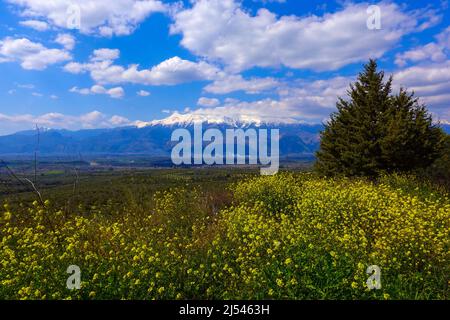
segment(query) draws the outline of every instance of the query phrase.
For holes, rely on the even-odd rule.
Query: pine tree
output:
[[[334,175],[341,174],[349,176],[375,176],[382,172],[407,171],[428,166],[432,163],[439,153],[443,136],[441,130],[433,125],[431,117],[428,113],[425,106],[419,104],[418,99],[403,89],[395,96],[391,94],[392,88],[392,76],[384,82],[384,71],[377,72],[377,63],[371,59],[364,67],[364,71],[359,74],[356,82],[350,85],[348,93],[349,101],[339,98],[337,104],[337,112],[332,114],[330,119],[321,135],[321,147],[317,155],[316,167],[319,172],[326,175]]]

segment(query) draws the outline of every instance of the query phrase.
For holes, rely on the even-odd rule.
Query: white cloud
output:
[[[71,27],[69,21],[78,19],[72,19],[75,12],[80,11],[80,21],[79,28],[80,32],[87,34],[96,34],[104,36],[121,35],[128,35],[132,33],[140,23],[153,13],[158,12],[164,12],[168,9],[161,1],[151,0],[80,0],[76,1],[70,0],[54,0],[50,1],[34,0],[8,0],[6,1],[19,7],[21,16],[33,18],[45,19],[50,25],[65,29]]]
[[[72,87],[69,91],[69,92],[76,93],[84,95],[88,95],[92,93],[91,89],[89,88],[83,88],[81,89],[75,86],[76,87]]]
[[[33,92],[32,95],[36,97],[43,97],[43,94],[42,94],[38,92]]]
[[[40,43],[33,42],[25,38],[15,39],[8,37],[0,41],[0,60],[7,61],[19,61],[23,69],[32,70],[44,70],[50,65],[66,61],[71,59],[71,55],[67,51],[58,49],[51,49],[47,48]]]
[[[28,27],[29,27],[38,31],[45,31],[49,29],[49,25],[44,21],[36,20],[27,20],[23,21],[20,21],[20,25],[22,25]]]
[[[107,90],[102,86],[98,85],[94,85],[90,88],[90,92],[94,93],[95,94],[106,94]]]
[[[396,55],[395,63],[400,66],[405,66],[408,61],[413,62],[417,62],[427,60],[435,62],[441,62],[446,60],[448,52],[450,49],[450,27],[446,27],[448,28],[436,36],[436,42],[431,42],[423,46],[417,47],[400,54]]]
[[[122,87],[115,87],[110,89],[106,89],[106,88],[100,85],[94,85],[90,88],[84,88],[72,87],[69,91],[69,92],[76,93],[83,95],[100,94],[104,94],[108,95],[112,98],[117,98],[115,99],[121,98],[125,95],[124,91]]]
[[[217,94],[226,94],[237,91],[243,91],[249,94],[256,94],[273,89],[279,86],[280,82],[275,79],[270,77],[262,78],[252,78],[248,80],[244,79],[241,75],[228,75],[221,78],[206,86],[204,89],[207,92]]]
[[[120,126],[130,125],[134,123],[123,117],[115,115],[110,117],[98,111],[92,111],[92,112],[76,116],[72,115],[67,115],[59,113],[49,113],[37,116],[28,114],[16,115],[7,115],[0,113],[0,134],[6,134],[22,130],[30,129],[34,129],[36,125],[56,129],[62,129],[62,128],[71,130],[101,128],[108,128]]]
[[[129,120],[126,118],[121,116],[115,115],[116,116],[112,116],[109,120],[109,123],[113,126],[126,126],[131,124],[130,120]]]
[[[166,119],[153,121],[150,123],[157,124],[159,123],[166,124],[181,122],[199,122],[220,123],[229,120],[240,122],[252,122],[261,123],[265,122],[276,123],[297,123],[300,121],[309,121],[314,122],[323,120],[322,118],[312,117],[302,111],[302,109],[291,105],[283,101],[271,99],[265,99],[252,102],[241,102],[231,105],[227,105],[210,108],[201,108],[191,111],[189,110],[182,114],[175,112]]]
[[[64,66],[64,70],[70,73],[75,74],[79,74],[85,72],[87,68],[87,66],[83,64],[75,62],[70,62]]]
[[[410,91],[414,91],[416,96],[419,97],[421,102],[425,103],[430,111],[438,117],[447,121],[450,120],[447,113],[450,107],[450,95],[449,91],[450,75],[450,60],[440,63],[434,63],[414,66],[398,71],[394,75],[394,81],[395,89],[399,89],[400,86],[405,87]]]
[[[349,87],[350,83],[355,81],[355,77],[343,77],[339,76],[330,79],[316,80],[311,82],[302,80],[297,81],[286,87],[280,88],[278,92],[282,100],[311,110],[309,111],[312,113],[320,112],[325,117],[331,112],[335,110],[335,105],[338,97],[344,97]]]
[[[91,61],[95,62],[109,60],[115,60],[119,58],[120,54],[120,50],[116,49],[102,48],[103,49],[98,49],[94,50],[92,55],[91,57]]]
[[[298,81],[280,89],[278,99],[269,98],[255,101],[239,101],[235,99],[226,99],[224,104],[213,107],[209,106],[199,108],[194,110],[186,109],[183,113],[175,112],[166,119],[153,121],[152,123],[165,123],[199,121],[206,121],[212,123],[230,120],[246,122],[249,121],[259,123],[265,122],[276,123],[297,123],[301,122],[314,123],[319,123],[328,119],[330,113],[335,111],[335,106],[338,96],[344,96],[350,82],[355,80],[349,77],[336,77],[325,80],[319,80],[311,82],[303,81]]]
[[[150,85],[173,85],[202,80],[210,80],[216,77],[218,70],[217,68],[203,61],[195,62],[184,60],[178,57],[174,57],[160,63],[150,69],[138,70],[138,65],[133,65],[124,71],[121,76],[123,80],[132,83],[138,83]]]
[[[143,90],[139,90],[137,93],[137,95],[142,96],[140,97],[145,97],[150,96],[150,92]]]
[[[212,98],[200,97],[197,103],[197,105],[204,107],[215,107],[219,105],[220,105],[220,101],[218,99]]]
[[[443,51],[443,48],[435,43],[429,43],[427,45],[409,50],[403,53],[396,56],[395,63],[400,66],[405,66],[408,60],[415,62],[423,60],[430,60],[436,62],[442,61],[446,59],[446,56]]]
[[[149,69],[139,69],[139,65],[131,65],[126,68],[122,66],[113,64],[113,60],[117,59],[120,53],[119,50],[103,49],[95,50],[88,63],[71,62],[63,68],[68,72],[76,74],[86,72],[90,72],[91,77],[98,83],[105,84],[129,83],[160,86],[158,85],[173,85],[202,80],[211,80],[216,78],[218,73],[220,72],[218,68],[203,61],[198,62],[194,62],[175,57],[168,59]]]
[[[234,98],[225,98],[225,101],[224,99],[225,104],[234,104],[239,102],[239,100]]]
[[[194,2],[192,8],[181,10],[174,14],[174,23],[171,27],[171,34],[182,34],[181,44],[195,54],[214,61],[222,61],[231,71],[239,71],[255,67],[277,67],[281,65],[297,69],[334,70],[352,63],[365,61],[369,58],[379,58],[399,41],[403,35],[417,29],[424,19],[432,19],[423,15],[403,12],[400,6],[393,3],[383,2],[379,4],[382,14],[382,30],[368,30],[366,23],[368,16],[366,10],[369,4],[348,4],[340,11],[322,16],[309,15],[304,17],[290,16],[277,17],[274,13],[262,8],[254,16],[244,10],[240,2],[232,0],[199,0]]]
[[[66,33],[60,33],[62,34],[58,34],[55,40],[55,42],[61,45],[67,50],[71,51],[74,47],[76,42],[74,37],[70,34]]]

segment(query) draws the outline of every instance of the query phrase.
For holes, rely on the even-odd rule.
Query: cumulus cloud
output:
[[[19,21],[20,25],[24,26],[29,27],[38,31],[45,31],[49,29],[49,25],[45,21],[35,20],[26,20],[24,21]]]
[[[50,65],[66,61],[71,59],[71,55],[66,50],[56,49],[50,49],[39,43],[33,42],[25,38],[20,38],[16,39],[8,37],[0,41],[0,62],[4,62],[19,61],[23,69],[32,70],[44,70]]]
[[[343,77],[339,76],[334,78],[317,80],[310,82],[302,80],[295,81],[291,86],[281,88],[278,92],[282,100],[292,103],[310,110],[311,113],[316,113],[318,112],[325,117],[331,112],[335,111],[335,105],[338,97],[344,97],[349,87],[350,83],[355,81],[355,77]]]
[[[110,89],[105,92],[107,94],[111,97],[114,98],[122,98],[124,95],[125,94],[123,88],[121,87],[115,87]]]
[[[71,34],[65,33],[60,33],[62,34],[58,34],[55,40],[55,42],[63,46],[66,50],[71,51],[75,47],[75,43],[76,43],[75,39]]]
[[[232,119],[234,121],[263,123],[267,122],[272,123],[320,123],[327,120],[331,112],[335,111],[335,106],[338,96],[344,96],[350,82],[355,80],[350,77],[337,77],[325,80],[319,80],[311,82],[302,81],[298,81],[277,91],[279,95],[278,99],[270,98],[252,101],[241,101],[234,99],[226,99],[223,104],[215,106],[205,105],[203,106],[199,104],[200,108],[193,110],[187,109],[182,113],[174,112],[167,119],[152,121],[151,123],[155,124],[159,123],[168,124],[175,122],[181,122],[200,121],[212,123],[218,123]]]
[[[171,27],[171,34],[182,34],[181,44],[192,52],[207,59],[223,62],[231,71],[239,71],[255,67],[277,67],[281,65],[297,69],[334,70],[352,63],[365,61],[369,58],[378,58],[398,43],[402,36],[419,28],[425,28],[422,20],[431,20],[430,16],[404,12],[401,7],[393,3],[384,2],[379,4],[382,14],[382,28],[378,30],[369,30],[366,23],[368,16],[366,10],[369,4],[349,4],[339,11],[321,16],[312,15],[301,17],[292,15],[279,17],[266,9],[260,9],[254,16],[243,9],[241,2],[233,0],[198,0],[189,8],[174,13],[174,23]]]
[[[140,23],[153,13],[167,11],[167,7],[161,1],[151,0],[80,0],[76,1],[70,0],[54,0],[50,1],[32,0],[5,0],[9,3],[15,5],[19,8],[21,16],[37,19],[45,20],[48,24],[61,28],[72,28],[71,20],[75,21],[79,20],[80,24],[76,26],[82,33],[89,34],[95,34],[104,36],[123,35],[128,35],[132,33]]]
[[[138,65],[132,65],[122,73],[123,80],[132,83],[139,83],[149,85],[175,85],[177,84],[203,80],[209,80],[214,79],[218,71],[217,68],[203,61],[195,62],[184,60],[178,57],[174,57],[160,63],[150,69],[138,70]]]
[[[0,134],[6,134],[28,129],[34,129],[36,125],[55,129],[67,129],[71,130],[101,128],[107,128],[130,125],[134,123],[133,122],[121,116],[116,115],[110,116],[104,114],[98,111],[93,111],[88,113],[79,115],[67,115],[59,113],[49,113],[37,116],[29,114],[13,115],[8,115],[0,113]]]
[[[417,47],[400,54],[396,55],[395,63],[400,66],[405,66],[408,62],[417,62],[427,60],[435,62],[441,62],[446,60],[448,53],[450,49],[450,27],[446,27],[448,28],[436,36],[436,42],[431,42],[423,46]]]
[[[237,102],[233,104],[219,106],[212,108],[200,108],[193,110],[188,110],[183,113],[175,112],[167,118],[162,120],[156,120],[149,123],[155,124],[168,124],[180,122],[197,122],[220,123],[227,121],[263,123],[285,123],[314,122],[319,122],[323,119],[318,115],[313,115],[303,112],[304,110],[285,101],[272,99],[265,99],[251,102]]]
[[[91,61],[95,62],[102,61],[106,61],[115,60],[119,58],[120,54],[120,50],[116,49],[102,48],[103,49],[98,49],[94,50],[92,55],[91,56]]]
[[[407,63],[407,61],[418,62],[416,61],[426,60],[430,59],[432,61],[437,62],[445,60],[446,56],[443,51],[444,48],[435,43],[430,43],[426,45],[409,50],[401,54],[397,55],[395,63],[400,66],[405,66]]]
[[[276,88],[280,86],[280,82],[274,78],[269,77],[263,78],[257,78],[245,79],[240,75],[228,75],[221,78],[206,86],[204,89],[207,92],[217,94],[226,94],[237,91],[243,91],[249,94],[256,94]]]
[[[210,98],[202,97],[198,99],[197,105],[204,107],[215,107],[219,105],[220,103],[220,101],[219,100],[215,98]]]
[[[202,80],[211,80],[216,78],[218,73],[220,72],[218,68],[204,61],[194,62],[175,57],[168,59],[153,67],[148,69],[139,69],[139,65],[135,64],[127,67],[113,64],[113,60],[117,59],[120,53],[119,50],[105,49],[99,49],[94,51],[89,62],[85,63],[71,62],[63,68],[68,72],[76,74],[85,72],[89,72],[91,76],[97,83],[106,84],[130,83],[159,86],[160,85],[173,85]]]
[[[108,121],[111,125],[115,127],[131,125],[132,123],[131,121],[126,118],[121,116],[115,115],[116,116],[112,116]]]
[[[409,67],[394,73],[394,83],[396,90],[401,86],[413,91],[414,91],[416,96],[420,98],[420,101],[426,104],[429,110],[435,114],[439,118],[449,121],[448,113],[447,113],[450,107],[450,94],[449,90],[450,76],[450,60],[440,63],[431,63]]]
[[[84,88],[72,87],[69,91],[69,92],[76,93],[83,95],[99,94],[103,94],[108,95],[112,98],[118,99],[123,97],[125,93],[122,87],[115,87],[110,89],[106,89],[106,88],[100,85],[94,85],[90,88]]]

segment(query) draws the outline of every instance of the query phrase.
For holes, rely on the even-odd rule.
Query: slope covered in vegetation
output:
[[[151,209],[141,210],[132,205],[119,214],[107,213],[69,214],[47,201],[44,206],[37,202],[27,211],[20,213],[6,204],[0,215],[0,297],[4,299],[24,298],[29,299],[102,299],[109,298],[174,299],[211,298],[224,299],[362,299],[448,299],[450,202],[447,194],[411,177],[387,176],[374,183],[361,179],[327,179],[308,174],[283,173],[276,176],[245,179],[229,187],[233,195],[233,203],[218,210],[210,196],[192,188],[178,188],[156,193]],[[374,264],[381,268],[381,290],[368,290],[366,268]],[[81,268],[81,290],[66,289],[67,269],[72,264]]]

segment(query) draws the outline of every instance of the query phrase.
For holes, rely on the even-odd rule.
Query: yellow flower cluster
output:
[[[68,214],[53,207],[48,201],[43,208],[37,202],[24,214],[16,214],[6,204],[0,218],[0,299],[190,299],[194,298],[219,299],[317,299],[334,298],[346,299],[365,298],[389,299],[416,298],[446,298],[449,270],[450,200],[445,193],[422,192],[418,189],[400,188],[409,178],[391,177],[376,183],[360,180],[318,178],[308,174],[280,174],[275,176],[253,178],[233,185],[234,205],[217,213],[211,211],[206,197],[196,190],[175,189],[155,194],[155,208],[150,212],[129,211],[118,214],[94,214],[87,216]],[[378,291],[367,288],[367,266],[380,266],[382,288]],[[69,265],[78,265],[81,271],[81,290],[69,290],[66,286]]]

